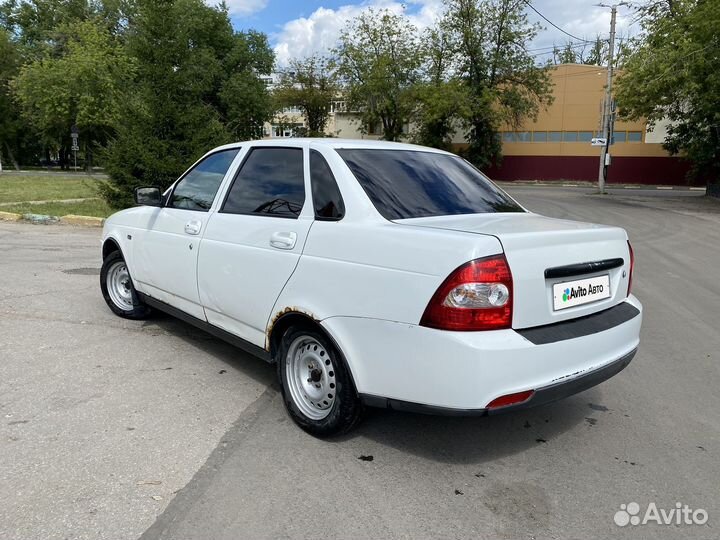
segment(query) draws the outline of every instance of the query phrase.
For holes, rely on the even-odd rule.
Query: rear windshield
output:
[[[359,149],[338,149],[339,153],[351,170],[380,214],[388,220],[478,213],[523,212],[522,208],[466,161],[456,156],[427,152],[406,150]]]

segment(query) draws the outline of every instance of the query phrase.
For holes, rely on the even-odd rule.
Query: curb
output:
[[[21,220],[23,216],[20,214],[0,211],[0,220],[11,221],[17,221]]]
[[[579,181],[529,181],[519,180],[517,181],[494,181],[495,183],[504,187],[510,187],[514,186],[523,187],[531,186],[535,187],[596,188],[598,183]],[[706,191],[705,187],[674,185],[676,186],[643,184],[606,184],[606,190],[618,190],[622,189],[635,190],[662,190],[685,191]]]
[[[87,216],[74,215],[73,214],[60,217],[60,221],[67,224],[94,227],[102,227],[104,223],[105,219],[103,218]]]
[[[97,217],[74,215],[68,215],[60,217],[35,214],[20,214],[0,211],[0,221],[25,221],[38,224],[50,224],[59,222],[64,224],[91,227],[102,227],[106,219]]]

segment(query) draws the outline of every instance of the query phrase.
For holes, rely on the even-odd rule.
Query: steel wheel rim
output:
[[[119,261],[111,266],[107,274],[106,282],[108,293],[113,303],[120,309],[126,311],[130,311],[134,309],[132,294],[132,286],[130,276],[125,262]]]
[[[290,345],[286,358],[286,379],[292,400],[304,415],[313,420],[322,420],[330,414],[336,398],[336,376],[334,364],[330,355],[320,342],[310,336],[305,335],[297,338]]]

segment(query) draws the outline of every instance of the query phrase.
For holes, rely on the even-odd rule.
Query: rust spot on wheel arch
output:
[[[279,320],[286,315],[291,314],[297,314],[307,316],[317,323],[319,321],[312,312],[293,306],[288,306],[274,315],[266,329],[265,336],[265,350],[270,351],[270,340],[274,327]]]

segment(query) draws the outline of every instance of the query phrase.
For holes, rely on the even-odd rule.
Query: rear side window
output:
[[[410,150],[340,149],[339,153],[353,173],[380,214],[388,220],[463,214],[507,212],[525,212],[522,208],[479,171],[458,156]]]
[[[316,219],[321,220],[340,220],[344,215],[345,209],[343,200],[335,178],[329,166],[323,156],[317,150],[311,150],[310,155],[310,169],[313,201]]]
[[[176,185],[172,193],[168,206],[174,208],[207,212],[211,206],[221,183],[239,150],[240,149],[230,149],[210,154],[186,174]]]
[[[305,198],[303,163],[303,151],[299,148],[287,148],[259,147],[251,150],[234,180],[222,209],[223,213],[268,215],[289,218],[297,218],[302,210]]]

